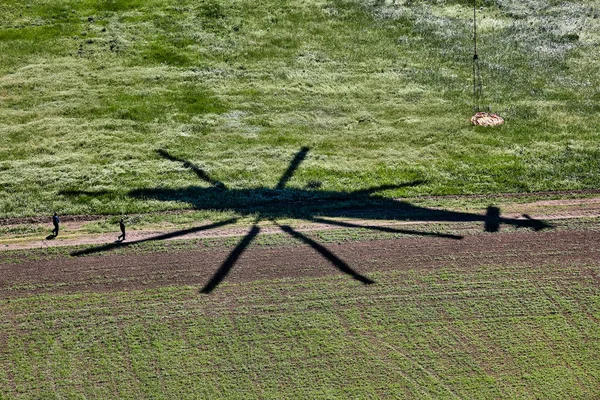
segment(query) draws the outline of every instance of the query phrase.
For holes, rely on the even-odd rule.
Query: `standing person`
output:
[[[54,228],[52,231],[55,237],[58,236],[59,230],[59,223],[60,221],[58,216],[56,212],[54,212],[52,219],[54,227]]]
[[[118,240],[124,241],[125,239],[125,235],[126,235],[125,231],[125,227],[124,220],[125,219],[121,218],[119,224],[121,232],[121,235],[118,236]]]

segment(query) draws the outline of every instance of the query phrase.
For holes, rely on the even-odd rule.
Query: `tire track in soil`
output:
[[[381,352],[378,359],[381,364],[390,371],[392,371],[403,378],[407,383],[412,385],[413,391],[418,391],[422,395],[426,397],[431,396],[424,386],[418,382],[406,372],[396,365],[396,363],[385,352]],[[339,314],[338,317],[347,335],[351,336],[354,339],[365,339],[366,343],[370,343],[373,348],[376,348],[384,346],[390,348],[392,347],[390,346],[379,339],[371,332],[362,332],[352,329],[347,319],[343,314]],[[369,349],[365,347],[365,342],[359,341],[362,345],[360,351],[365,352]],[[411,392],[406,391],[409,388],[403,388],[405,396],[408,397]],[[414,363],[403,354],[401,354],[410,364]],[[393,347],[391,351],[395,351]]]
[[[415,366],[425,374],[433,383],[438,385],[443,389],[454,399],[461,399],[449,386],[444,383],[443,378],[433,371],[432,371],[424,366],[417,360],[413,358],[401,351],[399,347],[391,345],[391,344],[381,340],[374,336],[368,338],[371,340],[375,347],[386,347],[392,352],[396,354],[404,359],[411,365]],[[435,396],[435,393],[432,394],[428,392],[425,393],[430,396]]]
[[[326,244],[327,249],[346,261],[359,273],[367,276],[375,272],[397,270],[429,270],[450,266],[464,268],[479,266],[504,266],[581,265],[581,272],[592,278],[585,268],[600,264],[600,231],[561,230],[557,231],[521,232],[470,235],[459,241],[435,237],[405,237],[390,239]],[[210,279],[233,249],[221,247],[207,250],[175,250],[171,252],[110,254],[77,258],[64,256],[46,260],[27,261],[0,265],[0,299],[38,292],[54,292],[105,291],[181,285],[195,285],[199,289]],[[288,278],[295,279],[340,275],[347,277],[311,247],[302,244],[266,248],[250,244],[224,281],[231,283]]]

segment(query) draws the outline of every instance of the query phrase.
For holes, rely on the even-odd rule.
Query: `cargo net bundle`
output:
[[[475,126],[484,126],[488,127],[493,126],[498,126],[504,124],[504,119],[497,114],[485,112],[477,112],[471,119],[471,123]]]

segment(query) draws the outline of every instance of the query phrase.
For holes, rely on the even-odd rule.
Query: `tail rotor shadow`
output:
[[[537,220],[533,218],[526,214],[521,215],[527,220],[523,222],[524,226],[530,227],[536,231],[539,231],[545,229],[551,228],[554,226],[542,220]]]

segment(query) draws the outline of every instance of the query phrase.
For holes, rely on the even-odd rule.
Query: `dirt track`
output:
[[[587,228],[574,224],[568,229],[547,229],[535,232],[529,228],[520,228],[515,232],[484,233],[482,222],[459,222],[453,227],[470,232],[461,240],[435,236],[401,236],[394,239],[366,237],[336,244],[326,244],[310,238],[310,232],[338,229],[351,222],[352,226],[369,225],[374,229],[411,230],[410,225],[419,225],[427,231],[436,221],[404,221],[362,220],[361,210],[356,210],[356,219],[336,220],[339,224],[303,223],[288,229],[288,241],[272,246],[261,246],[249,240],[236,255],[236,244],[182,249],[173,246],[167,251],[139,250],[127,246],[113,246],[114,235],[85,236],[53,241],[32,240],[25,242],[3,245],[3,250],[90,244],[97,250],[80,257],[64,256],[33,260],[26,255],[7,252],[0,259],[0,297],[30,294],[34,292],[77,292],[83,290],[100,291],[178,285],[197,285],[200,290],[219,271],[225,275],[224,282],[238,282],[287,278],[314,277],[335,274],[346,275],[348,279],[367,281],[377,272],[395,269],[423,270],[448,266],[464,268],[487,265],[559,265],[580,267],[600,284],[600,232],[596,227],[600,212],[600,197],[579,199],[545,200],[524,204],[506,204],[502,206],[502,217],[526,221],[525,212],[532,218],[549,221],[587,218]],[[202,230],[195,228],[177,232],[135,231],[128,236],[128,243],[209,237],[238,236],[237,243],[249,232],[250,227],[218,223],[211,225],[200,225]],[[268,223],[261,226],[260,235],[280,233],[287,228]],[[118,254],[111,252],[117,247],[123,248]]]
[[[523,213],[533,218],[546,221],[566,219],[591,218],[600,218],[600,197],[583,198],[552,200],[543,200],[527,203],[508,203],[502,205],[502,217],[524,220]],[[68,236],[63,233],[57,240],[47,240],[42,237],[23,239],[15,238],[6,239],[0,242],[0,251],[66,246],[87,245],[94,245],[110,243],[115,240],[118,233]],[[197,230],[160,240],[185,239],[191,239],[213,237],[240,236],[247,232],[247,227],[234,227],[227,226],[208,230]],[[400,227],[410,225],[429,224],[433,221],[419,221],[418,219],[407,222],[401,221],[384,221],[366,220],[374,211],[356,210],[346,210],[345,214],[352,217],[352,223],[359,225],[379,225]],[[152,240],[153,237],[168,236],[171,232],[163,230],[129,230],[128,235],[128,242]],[[83,221],[101,219],[99,216],[67,216],[63,218],[62,229],[73,232],[80,228]],[[335,226],[319,223],[302,223],[298,228],[302,231],[309,231],[331,229],[336,229]],[[271,226],[263,226],[261,234],[279,233],[281,229]],[[49,234],[51,226],[47,221],[43,223],[36,220],[32,224],[46,227]],[[475,215],[484,215],[485,209],[469,210]],[[11,223],[24,224],[23,220],[15,221]],[[119,231],[115,226],[115,232]]]
[[[396,269],[423,270],[448,266],[465,267],[488,265],[573,265],[583,268],[600,284],[597,267],[600,263],[600,231],[566,231],[519,232],[471,235],[460,241],[442,238],[422,238],[412,237],[389,240],[373,240],[323,245],[332,253],[344,261],[359,274],[370,276],[375,272]],[[198,285],[199,289],[210,280],[231,252],[231,248],[185,250],[167,253],[127,254],[105,254],[100,256],[64,257],[46,261],[33,261],[0,265],[0,296],[4,297],[42,292],[74,292],[84,290],[100,291],[176,285]],[[314,277],[343,273],[335,265],[309,245],[299,245],[269,248],[250,245],[233,266],[225,282],[238,282],[287,278]]]

